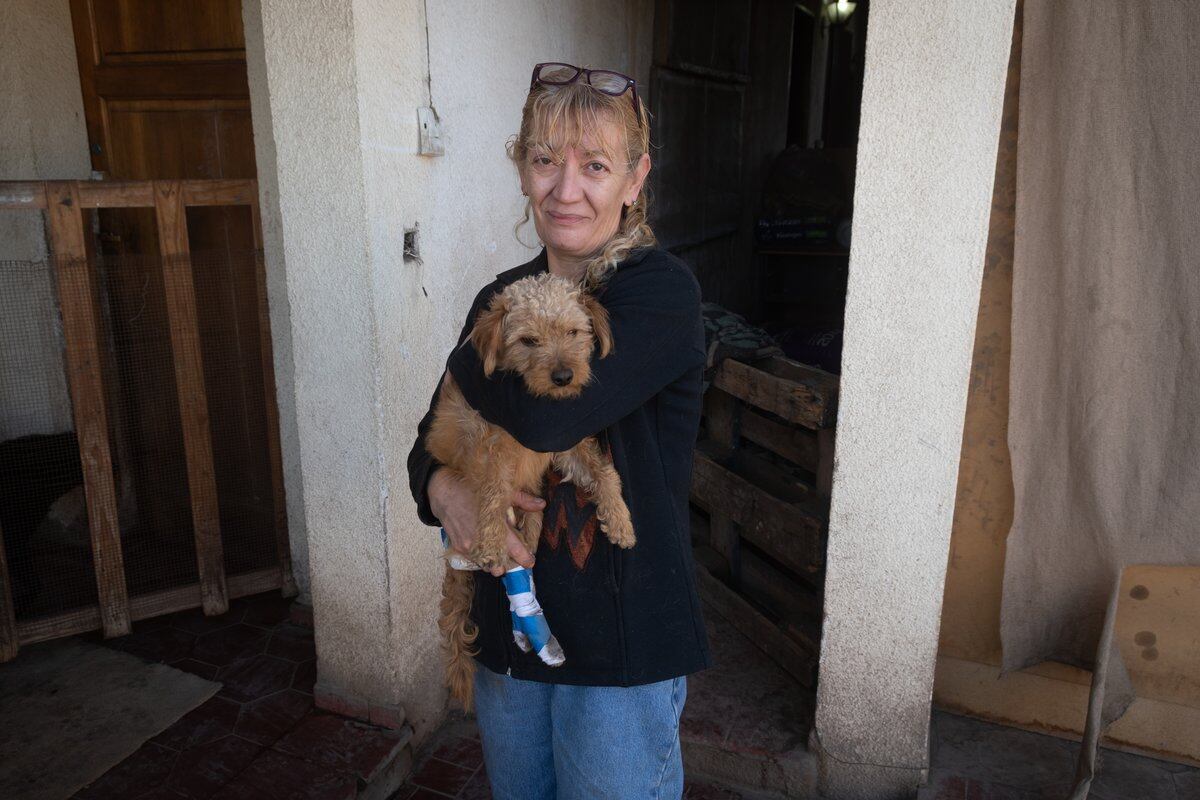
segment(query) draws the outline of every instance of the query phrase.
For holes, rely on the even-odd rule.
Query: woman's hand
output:
[[[473,550],[477,531],[477,502],[471,489],[465,484],[452,476],[448,470],[438,467],[428,481],[428,492],[431,510],[440,521],[450,541],[451,548],[469,558]],[[526,568],[532,568],[534,561],[533,557],[521,542],[516,530],[505,520],[508,528],[507,553],[512,561]],[[512,500],[513,506],[524,511],[542,511],[545,506],[545,501],[528,493],[515,491]],[[496,566],[490,572],[498,578],[505,572],[502,566]]]

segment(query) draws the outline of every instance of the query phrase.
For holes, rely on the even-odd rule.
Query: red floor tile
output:
[[[316,658],[315,644],[312,631],[289,625],[281,625],[273,631],[266,653],[295,662],[307,661]]]
[[[492,796],[491,790],[485,769],[479,769],[460,792],[458,796],[458,800],[491,800]]]
[[[404,800],[444,800],[451,796],[428,790],[422,787],[414,787],[413,793],[407,796]]]
[[[687,783],[685,787],[684,797],[688,800],[741,800],[742,796],[738,793],[728,789],[712,786],[707,784]]]
[[[409,780],[415,785],[454,796],[465,787],[474,774],[474,770],[431,757],[416,769]]]
[[[404,740],[398,732],[378,728],[352,720],[323,713],[313,713],[308,716],[273,746],[274,750],[300,759],[355,773],[364,782],[369,782],[383,768],[391,764],[399,751]]]
[[[220,695],[241,702],[248,702],[290,688],[296,667],[293,663],[267,655],[257,655],[231,665],[219,674],[219,679],[223,684]]]
[[[317,677],[317,665],[315,659],[297,664],[292,684],[292,688],[312,695]]]
[[[216,740],[233,732],[239,716],[240,708],[239,704],[216,695],[189,712],[151,740],[156,744],[176,750],[182,750]]]
[[[126,800],[162,784],[167,778],[178,755],[175,751],[148,742],[120,763],[112,768],[86,788],[76,793],[73,800]]]
[[[249,766],[263,747],[233,735],[228,735],[212,742],[190,748],[180,753],[165,784],[190,800],[206,800],[218,790]]]
[[[237,660],[244,659],[263,652],[269,635],[259,628],[239,623],[201,635],[197,639],[191,653],[192,657],[203,662],[219,666],[226,666]]]
[[[292,690],[287,690],[244,704],[236,726],[236,733],[240,736],[265,746],[272,744],[289,731],[314,708],[312,696]]]
[[[481,743],[476,739],[453,737],[436,748],[432,754],[435,758],[473,770],[483,765],[483,756]]]
[[[176,661],[169,662],[170,666],[208,680],[215,680],[220,668],[218,666],[198,661],[192,658],[184,658]]]
[[[357,795],[357,779],[349,772],[339,772],[324,765],[311,763],[266,749],[235,779],[214,796],[212,800],[353,800]]]

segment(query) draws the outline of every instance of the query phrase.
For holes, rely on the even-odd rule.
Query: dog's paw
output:
[[[601,521],[601,528],[611,543],[626,549],[633,547],[637,543],[631,519],[626,515],[610,521]]]
[[[475,563],[481,569],[485,571],[490,571],[495,567],[504,565],[506,561],[506,554],[503,552],[495,552],[490,548],[485,548],[475,547],[471,555],[471,561]]]

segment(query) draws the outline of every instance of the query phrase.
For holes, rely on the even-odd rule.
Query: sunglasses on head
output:
[[[611,70],[592,70],[557,62],[538,63],[533,69],[530,86],[531,91],[538,84],[549,86],[561,86],[568,85],[582,79],[589,85],[603,93],[612,96],[620,96],[630,90],[636,118],[640,129],[642,125],[641,111],[637,90],[636,81],[628,76]]]

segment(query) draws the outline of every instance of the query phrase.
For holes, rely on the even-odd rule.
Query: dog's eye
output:
[[[575,336],[579,333],[578,329],[572,329],[568,331],[568,335],[571,336]]]
[[[536,347],[538,344],[538,340],[533,337],[521,337],[520,341],[524,345],[528,347]]]

